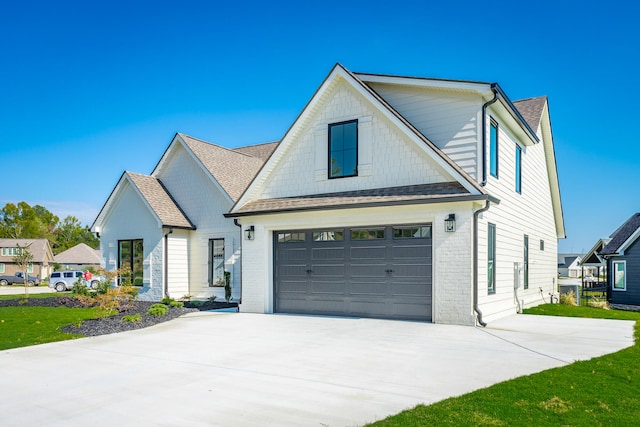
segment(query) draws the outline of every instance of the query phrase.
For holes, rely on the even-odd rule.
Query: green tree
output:
[[[23,275],[24,284],[25,292],[25,301],[28,301],[29,294],[28,291],[28,269],[29,265],[33,262],[33,256],[29,250],[30,244],[25,246],[21,246],[17,243],[17,254],[13,257],[13,261],[19,268]]]
[[[56,254],[68,249],[80,243],[84,243],[96,250],[99,246],[99,239],[90,231],[88,226],[83,226],[75,216],[66,216],[59,225],[56,231],[56,240],[53,246],[53,250]]]
[[[53,246],[55,239],[55,231],[59,218],[42,206],[38,205],[32,207],[24,201],[17,204],[9,203],[4,206],[0,211],[0,237],[9,238],[23,238],[27,239],[38,238],[47,238]]]

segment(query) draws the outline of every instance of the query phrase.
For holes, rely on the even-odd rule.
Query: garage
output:
[[[274,312],[325,315],[432,321],[432,242],[431,223],[418,225],[374,226],[359,228],[338,228],[307,230],[274,231],[274,287],[275,303]]]

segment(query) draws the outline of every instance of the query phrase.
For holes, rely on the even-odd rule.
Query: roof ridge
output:
[[[524,99],[514,100],[513,103],[528,101],[533,100],[540,99],[545,98],[543,99],[548,99],[548,96],[546,95],[540,95],[542,96],[537,96],[525,98]]]
[[[182,137],[182,138],[186,137],[195,141],[209,145],[213,147],[219,148],[239,155],[255,158],[256,157],[241,152],[235,151],[240,148],[246,148],[244,147],[230,148],[214,143],[195,137],[185,134],[178,132],[176,133]],[[253,146],[249,145],[248,147]]]

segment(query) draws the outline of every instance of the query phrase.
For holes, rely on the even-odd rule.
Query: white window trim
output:
[[[626,260],[621,260],[619,261],[613,261],[612,265],[613,275],[612,282],[611,286],[613,291],[626,291]],[[624,267],[623,272],[624,270],[624,277],[623,275],[624,283],[624,287],[622,288],[616,288],[615,285],[615,279],[616,267],[615,269],[616,264],[622,264]]]

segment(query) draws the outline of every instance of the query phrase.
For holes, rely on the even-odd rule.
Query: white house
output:
[[[547,97],[511,102],[498,84],[353,73],[338,64],[330,72],[257,175],[225,216],[239,221],[243,227],[242,292],[241,311],[265,313],[279,312],[409,319],[468,325],[485,322],[543,302],[556,289],[557,239],[565,237],[564,226]]]
[[[263,144],[231,150],[177,133],[150,176],[125,171],[90,228],[100,236],[101,264],[108,270],[129,269],[133,284],[140,287],[140,300],[160,300],[164,295],[179,299],[187,294],[199,298],[207,298],[214,295],[220,299],[224,298],[225,271],[230,275],[233,302],[240,299],[240,268],[239,264],[240,228],[222,215],[229,211],[278,143]]]

